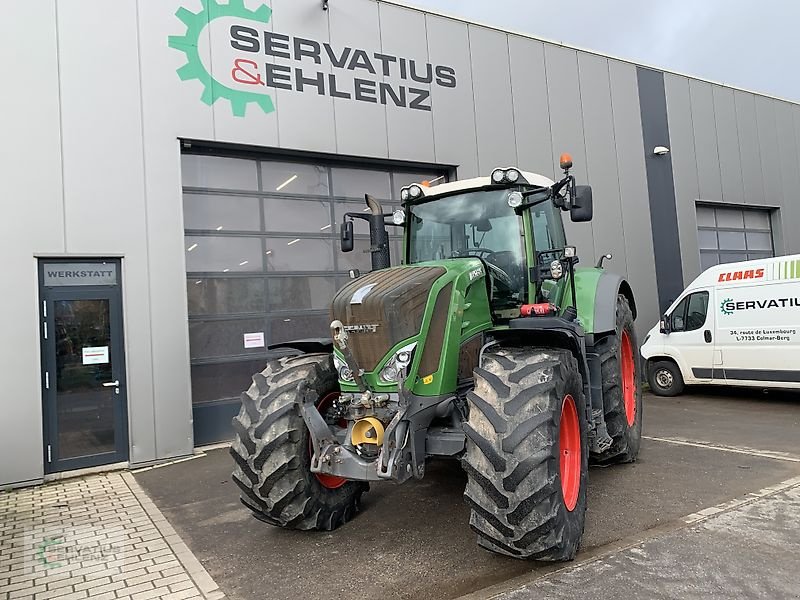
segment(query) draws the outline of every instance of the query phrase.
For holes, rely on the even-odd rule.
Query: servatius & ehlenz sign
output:
[[[203,10],[197,14],[181,7],[175,14],[188,28],[183,36],[169,36],[169,46],[184,53],[188,61],[176,71],[182,80],[198,80],[205,85],[201,100],[210,106],[220,98],[229,100],[234,116],[244,116],[249,103],[256,103],[266,115],[276,110],[269,89],[314,94],[351,101],[386,105],[409,110],[432,111],[431,87],[455,88],[457,84],[456,70],[450,66],[418,61],[401,56],[344,45],[339,45],[266,29],[273,13],[269,6],[263,5],[253,11],[245,6],[243,0],[232,0],[226,5],[213,0],[202,0]],[[201,46],[210,39],[216,44],[225,39],[225,47],[214,47],[214,71],[201,59]],[[206,27],[211,28],[211,35],[205,35]]]

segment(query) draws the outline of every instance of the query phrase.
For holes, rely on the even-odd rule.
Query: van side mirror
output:
[[[671,334],[671,320],[665,313],[660,320],[660,332],[663,334]]]
[[[341,252],[349,252],[353,251],[354,245],[353,222],[346,219],[343,223],[341,230]]]
[[[585,185],[575,185],[571,200],[570,209],[570,217],[573,222],[587,222],[592,220],[593,214],[593,203],[592,190],[591,186]]]

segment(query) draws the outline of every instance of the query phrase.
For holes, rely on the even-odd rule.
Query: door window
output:
[[[709,299],[709,293],[704,291],[690,294],[681,300],[672,313],[671,317],[672,332],[687,332],[700,329],[706,322]]]

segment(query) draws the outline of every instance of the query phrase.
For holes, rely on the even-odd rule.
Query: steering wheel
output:
[[[467,257],[476,254],[480,256],[484,254],[487,256],[495,253],[495,251],[485,248],[478,247],[474,248],[471,248],[459,250],[454,250],[451,257]]]

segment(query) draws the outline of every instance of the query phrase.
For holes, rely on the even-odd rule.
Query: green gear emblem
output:
[[[720,309],[723,315],[730,315],[734,312],[725,308],[725,307],[727,303],[732,301],[732,298],[727,298],[722,301],[722,302],[720,306]]]
[[[230,100],[233,116],[244,117],[249,103],[255,103],[260,106],[264,113],[269,114],[275,110],[274,103],[269,95],[232,89],[216,81],[204,66],[199,55],[198,44],[200,34],[213,20],[224,17],[235,17],[267,24],[271,18],[272,10],[265,4],[254,10],[250,10],[245,7],[244,0],[232,0],[227,4],[221,4],[216,0],[201,0],[203,9],[196,14],[181,6],[174,15],[188,27],[184,36],[168,36],[168,46],[186,54],[187,63],[175,71],[182,81],[197,79],[205,86],[201,99],[207,105],[213,105],[220,97]]]

